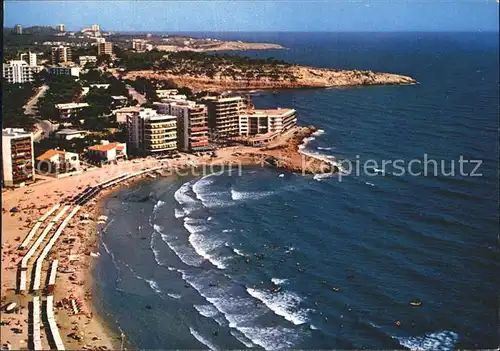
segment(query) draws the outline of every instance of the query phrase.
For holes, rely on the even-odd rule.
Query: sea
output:
[[[498,123],[499,100],[498,33],[186,33],[206,37],[282,44],[286,50],[252,51],[237,54],[253,57],[268,57],[311,66],[391,72],[412,76],[418,85],[288,90],[251,92],[253,101],[258,108],[290,107],[297,110],[299,125],[313,125],[320,129],[302,148],[302,152],[343,164],[342,175],[312,176],[255,166],[144,180],[118,190],[102,201],[103,213],[109,216],[107,224],[99,227],[99,258],[93,268],[95,307],[112,329],[125,335],[125,347],[143,349],[401,349],[424,350],[482,349],[498,347],[499,248]]]

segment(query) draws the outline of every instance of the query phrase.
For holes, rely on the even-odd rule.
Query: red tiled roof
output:
[[[35,159],[39,161],[44,160],[48,160],[55,156],[56,155],[65,155],[65,151],[64,151],[52,149],[48,150],[44,153]]]

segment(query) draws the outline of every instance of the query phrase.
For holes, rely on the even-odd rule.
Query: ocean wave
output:
[[[212,318],[219,314],[219,311],[212,305],[209,304],[205,305],[193,305],[193,306],[198,312],[201,315],[208,318]]]
[[[442,350],[444,351],[453,350],[455,345],[459,339],[459,335],[452,331],[442,331],[438,332],[426,334],[422,336],[410,337],[396,337],[401,345],[415,351]]]
[[[327,163],[333,166],[336,166],[342,174],[348,174],[342,166],[337,160],[335,156],[317,152],[307,149],[307,144],[315,138],[305,138],[303,142],[299,147],[299,152],[304,155]],[[332,176],[335,174],[324,173],[326,174],[316,175],[314,179],[318,180]]]
[[[276,285],[282,285],[288,282],[289,281],[288,279],[272,278],[271,281]]]
[[[174,197],[176,201],[180,204],[183,209],[185,213],[190,213],[196,205],[197,201],[191,197],[188,193],[192,188],[193,181],[189,181],[181,185],[181,187],[174,193]]]
[[[271,350],[287,348],[291,348],[301,339],[303,332],[299,330],[288,328],[271,328],[255,326],[255,321],[269,311],[264,305],[258,303],[252,298],[234,296],[231,291],[233,287],[229,287],[224,290],[207,286],[206,279],[183,270],[177,270],[182,274],[182,278],[221,313],[229,324],[229,327],[240,333],[254,344],[262,347],[267,350]],[[242,340],[238,339],[248,347]]]
[[[153,280],[147,279],[137,276],[137,277],[146,281],[149,285],[153,291],[159,295],[162,293],[162,292],[157,282]]]
[[[313,177],[314,180],[321,181],[323,179],[329,178],[333,175],[326,173],[322,174],[315,174]]]
[[[162,291],[159,286],[157,282],[151,279],[148,279],[143,277],[137,273],[135,271],[130,265],[125,262],[121,261],[122,264],[127,267],[134,277],[147,283],[150,288],[158,295],[163,299],[162,295]]]
[[[321,150],[328,151],[333,149],[333,147],[317,147],[318,150]]]
[[[290,292],[282,292],[274,293],[247,287],[247,292],[252,296],[262,302],[277,315],[281,316],[296,325],[300,325],[309,321],[309,313],[312,310],[298,308],[302,298],[294,293]]]
[[[209,261],[219,269],[225,269],[226,267],[225,262],[228,258],[221,257],[214,253],[219,248],[223,246],[223,240],[214,240],[212,235],[209,237],[202,234],[202,233],[206,232],[209,227],[201,225],[196,225],[192,223],[192,219],[187,216],[184,220],[184,226],[190,234],[188,238],[189,242],[196,252],[200,256]]]
[[[308,138],[304,138],[302,143],[299,146],[299,150],[301,150],[305,149],[308,144],[312,141],[315,140],[315,137],[306,137]]]
[[[155,241],[157,236],[160,236],[160,234],[156,231],[155,230],[151,236],[150,245],[150,249],[152,250],[155,260],[157,263],[157,264],[161,266],[165,264],[166,263],[162,261],[160,257],[161,251],[155,247]],[[161,241],[161,236],[160,239]]]
[[[190,266],[199,267],[203,263],[204,259],[197,254],[195,250],[186,244],[180,243],[178,239],[163,232],[163,228],[155,224],[154,223],[153,227],[155,231],[160,235],[162,240],[175,254],[182,262]],[[161,264],[159,260],[157,260],[157,264]]]
[[[272,191],[252,192],[237,191],[232,188],[231,189],[231,196],[232,200],[236,201],[241,200],[253,200],[260,199],[270,196],[275,193]]]
[[[291,328],[277,327],[242,327],[238,329],[241,332],[254,343],[260,346],[266,350],[291,349],[300,341],[301,337],[297,330]]]
[[[234,248],[232,249],[234,253],[240,256],[244,257],[248,256],[240,250],[236,248]]]
[[[120,271],[121,273],[120,267],[119,267],[114,255],[114,254],[108,247],[102,238],[102,236],[99,238],[101,239],[100,241],[106,252],[110,257],[112,261],[117,273],[117,277],[115,283],[116,285],[121,280]]]
[[[204,194],[206,194],[206,188],[210,185],[214,183],[214,182],[211,178],[218,175],[217,173],[213,173],[205,176],[198,180],[193,184],[192,189],[196,196],[200,201],[206,201],[207,197],[204,197]]]
[[[191,327],[189,329],[191,334],[201,343],[208,347],[211,350],[219,350],[218,346],[217,346],[211,341],[204,337],[197,331]]]
[[[181,297],[181,295],[176,293],[167,293],[168,296],[175,299],[180,299]]]
[[[174,212],[175,218],[180,218],[184,217],[187,213],[183,210],[176,208],[175,207]]]
[[[158,200],[154,206],[153,210],[153,214],[156,214],[159,209],[165,204],[165,202],[161,200]]]
[[[312,134],[314,136],[319,136],[324,134],[325,132],[324,130],[320,129],[319,129]]]
[[[256,345],[250,340],[246,337],[245,338],[244,334],[239,331],[235,329],[231,329],[230,334],[240,342],[248,348],[255,348]]]
[[[310,327],[311,330],[318,330],[319,328],[311,324]]]
[[[369,182],[365,182],[365,184],[373,187],[375,186],[373,183]]]

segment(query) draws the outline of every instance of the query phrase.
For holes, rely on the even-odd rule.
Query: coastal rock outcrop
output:
[[[260,89],[318,88],[375,85],[406,85],[415,84],[416,80],[408,76],[390,73],[383,73],[366,70],[340,70],[293,65],[277,65],[271,69],[244,73],[231,68],[232,75],[225,74],[229,68],[220,67],[217,73],[211,76],[200,74],[180,74],[166,70],[130,71],[123,78],[134,80],[139,77],[161,80],[169,80],[178,85],[189,87],[195,91],[255,90]]]

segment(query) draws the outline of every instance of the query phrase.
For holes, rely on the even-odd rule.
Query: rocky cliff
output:
[[[292,65],[276,66],[271,69],[261,68],[243,72],[233,69],[227,75],[228,67],[221,67],[220,71],[209,76],[200,72],[193,73],[189,72],[183,74],[170,70],[163,70],[133,71],[126,74],[124,78],[135,80],[138,77],[163,80],[170,80],[180,86],[189,87],[195,91],[210,90],[208,91],[274,89],[337,87],[371,85],[404,85],[413,84],[417,82],[412,78],[404,75],[355,70],[338,70]]]

